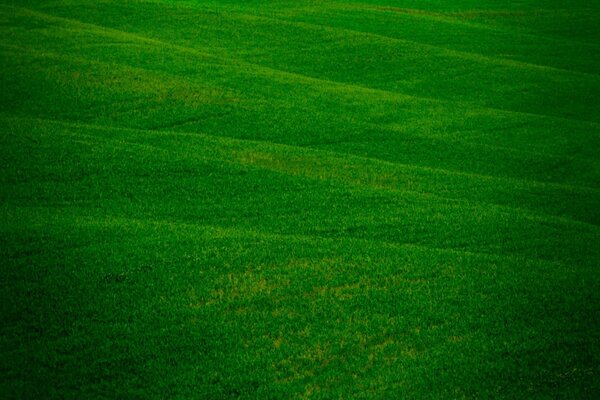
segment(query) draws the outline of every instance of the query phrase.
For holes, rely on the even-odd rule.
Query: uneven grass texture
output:
[[[595,0],[359,0],[320,1],[0,0],[0,398],[308,399],[599,398],[600,391],[600,3]]]

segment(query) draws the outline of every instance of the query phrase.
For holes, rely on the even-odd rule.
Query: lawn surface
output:
[[[600,2],[577,0],[344,0],[320,1],[0,0],[0,398],[279,399],[600,398]]]

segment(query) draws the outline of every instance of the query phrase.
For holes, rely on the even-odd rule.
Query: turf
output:
[[[0,398],[195,398],[202,399],[357,398],[599,398],[600,392],[600,3],[596,1],[518,0],[361,0],[306,1],[0,0]]]

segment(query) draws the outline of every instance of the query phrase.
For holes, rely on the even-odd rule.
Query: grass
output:
[[[231,1],[93,0],[0,1],[0,318],[0,396],[4,398],[556,398],[597,398],[600,394],[600,101],[600,3],[579,1],[352,1]]]

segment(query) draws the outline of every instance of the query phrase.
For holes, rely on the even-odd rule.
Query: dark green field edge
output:
[[[487,153],[495,154],[503,151],[503,146],[496,146],[488,144],[474,144],[474,138],[471,138],[467,144],[460,146],[456,144],[457,135],[450,135],[454,143],[442,146],[439,150],[436,150],[436,142],[440,139],[435,136],[433,143],[430,137],[425,137],[425,138],[417,136],[415,140],[414,134],[410,131],[412,127],[422,125],[423,118],[427,115],[421,116],[413,116],[412,119],[415,122],[410,122],[401,128],[402,137],[397,140],[396,144],[401,144],[405,142],[404,146],[409,145],[411,151],[406,154],[401,154],[405,159],[397,160],[397,155],[395,160],[393,159],[394,155],[386,154],[386,149],[389,153],[390,146],[389,139],[389,131],[398,131],[398,124],[388,123],[387,126],[376,125],[376,129],[370,124],[366,126],[355,127],[354,130],[359,132],[355,134],[344,129],[341,133],[340,125],[345,128],[343,119],[341,122],[339,116],[336,122],[338,126],[337,131],[329,132],[327,129],[335,125],[333,123],[328,126],[324,126],[325,134],[342,135],[346,139],[341,139],[342,143],[345,147],[344,151],[348,151],[369,156],[376,156],[379,158],[389,159],[391,161],[400,161],[404,163],[410,163],[411,159],[409,158],[412,152],[416,159],[422,161],[422,157],[424,153],[431,152],[432,148],[435,151],[440,151],[447,148],[450,148],[460,152],[461,150],[467,154],[473,153],[476,150],[483,153],[481,159],[485,159],[489,160],[490,158],[482,148],[488,147]],[[523,150],[514,150],[510,149],[504,149],[504,153],[507,153],[508,160],[505,158],[497,158],[499,162],[493,164],[493,166],[482,166],[480,162],[479,165],[475,164],[474,172],[472,166],[466,166],[472,171],[465,171],[468,172],[473,172],[483,174],[492,172],[499,173],[496,171],[490,171],[489,168],[491,167],[495,169],[504,168],[511,171],[512,175],[516,172],[521,173],[528,173],[537,163],[539,166],[541,174],[543,170],[544,175],[558,173],[564,176],[567,173],[570,179],[576,178],[579,179],[583,178],[581,174],[569,174],[568,169],[573,168],[574,170],[585,171],[589,173],[594,179],[593,181],[588,183],[590,187],[597,187],[597,179],[595,179],[599,174],[595,171],[597,168],[597,163],[591,160],[579,160],[570,155],[567,159],[562,159],[556,156],[554,161],[546,162],[540,161],[540,152],[530,154],[530,158],[524,160],[519,156]],[[205,113],[195,116],[185,117],[182,129],[190,130],[195,128],[194,122],[199,120],[202,121],[202,131],[209,131],[215,130],[215,126],[219,126],[230,135],[239,136],[243,136],[245,132],[249,132],[254,131],[250,128],[255,128],[257,127],[250,126],[244,127],[243,125],[237,127],[238,134],[235,128],[228,126],[228,120],[223,121],[223,118],[218,118],[221,115],[227,115],[230,125],[239,125],[240,120],[236,119],[235,116],[236,111],[230,108],[236,104],[224,104],[222,108],[224,110],[207,110],[209,114]],[[594,145],[583,145],[579,139],[584,138],[593,143],[597,142],[598,138],[597,134],[586,134],[584,129],[597,131],[597,125],[581,124],[575,129],[573,129],[573,124],[565,121],[563,124],[569,124],[569,131],[578,130],[582,132],[574,141],[579,140],[577,151],[590,150],[597,147]],[[515,117],[511,113],[506,116],[502,116],[499,118],[493,110],[486,111],[491,115],[486,115],[484,111],[477,112],[475,108],[476,117],[472,117],[473,121],[468,121],[468,128],[471,129],[467,133],[476,131],[475,126],[489,120],[489,118],[496,118],[500,119],[500,124],[497,123],[499,130],[510,129],[510,125],[506,128],[502,127],[502,119],[509,119],[508,116]],[[533,125],[541,123],[548,127],[555,126],[561,122],[558,120],[550,120],[546,121],[542,118],[532,117],[530,118],[526,115],[522,116],[525,120],[521,128],[525,127],[526,133],[531,137],[531,133],[526,131]],[[362,134],[364,136],[366,130],[366,133],[372,133],[372,137],[368,139],[373,139],[375,144],[370,150],[366,150],[360,143],[354,145],[351,140],[352,136],[358,136],[358,133]],[[432,167],[443,167],[447,169],[458,169],[456,163],[458,161],[463,162],[468,162],[468,159],[464,155],[460,153],[455,156],[457,161],[454,162],[454,165],[448,165],[448,158],[453,156],[452,154],[447,154],[443,157],[447,160],[442,159],[447,165],[432,165]],[[299,77],[295,75],[283,74],[288,81],[292,77],[296,80],[300,79],[306,81],[302,83],[305,85],[307,80],[311,87],[305,90],[314,89],[314,85],[320,84],[322,86],[328,83],[318,80],[308,79],[303,77]],[[29,96],[25,95],[18,90],[13,90],[13,92],[17,98],[11,99],[7,102],[9,106],[15,107],[15,102],[18,107],[18,102],[23,102],[23,99],[28,99]],[[363,90],[361,88],[352,87],[349,89],[353,90],[360,91],[363,96],[368,93],[372,97],[376,97],[380,98],[386,93],[378,91],[371,92],[367,89]],[[136,120],[134,118],[132,124],[131,111],[137,111],[135,110],[126,110],[125,120],[129,122],[130,125],[135,125],[132,127],[138,127],[143,128],[144,126],[149,124],[143,122],[135,124]],[[439,107],[432,107],[431,102],[423,101],[419,101],[418,105],[412,105],[413,110],[415,106],[422,107],[426,104],[431,111],[427,110],[428,113],[440,113]],[[443,131],[448,129],[448,124],[455,123],[451,118],[449,122],[444,122],[445,126],[438,127],[434,126],[428,126],[426,132],[431,136],[431,131],[434,131],[435,128],[439,128]],[[149,90],[156,90],[156,85],[154,82],[151,86],[144,88],[143,84],[147,84],[147,80],[144,81],[140,82],[140,86],[134,89],[140,90],[140,89],[146,92]],[[349,88],[337,86],[332,82],[331,92],[341,92],[342,94]],[[290,119],[296,122],[295,119],[300,118],[297,115],[299,111],[290,108],[288,102],[287,111],[292,112],[296,112],[296,116],[292,114]],[[152,105],[150,105],[143,116],[145,119],[152,118]],[[381,143],[379,150],[377,145],[378,139],[383,139],[382,136],[386,136],[387,143]],[[96,116],[100,113],[93,109],[95,105],[87,105],[92,107],[89,112],[92,115]],[[277,135],[281,137],[280,133],[281,129],[287,128],[287,126],[283,126],[278,130],[273,132],[273,138]],[[45,111],[49,114],[57,112],[55,109],[45,107]],[[561,140],[560,145],[564,146],[564,135],[556,137],[556,140]],[[293,137],[285,139],[289,142],[291,138],[292,144],[298,143],[294,138],[294,132],[291,132]],[[81,117],[86,118],[85,114],[82,115],[81,110],[74,110],[80,118]],[[210,88],[209,86],[208,91],[218,92],[221,88]],[[243,103],[240,108],[244,107],[243,111],[248,112],[246,103]],[[409,98],[405,98],[399,97],[404,100],[404,106],[406,105],[406,101],[415,99]],[[68,92],[64,93],[60,93],[61,96],[68,96],[73,94]],[[99,115],[104,115],[108,111],[114,114],[114,110],[107,110]],[[263,72],[263,76],[273,72],[269,70]],[[466,108],[470,114],[473,114],[473,108]],[[110,105],[118,105],[112,98]],[[63,106],[61,110],[63,113],[69,109]],[[272,125],[273,121],[265,121],[265,125],[269,124]],[[212,111],[218,117],[214,118],[210,115]],[[27,108],[31,109],[34,104],[27,104]],[[448,105],[444,111],[448,113],[450,105]],[[158,105],[159,107],[158,111],[166,111]],[[534,134],[537,134],[537,128],[533,128]],[[343,144],[344,141],[349,142],[350,146]],[[580,166],[581,162],[586,163],[585,167]],[[247,114],[244,119],[252,121],[252,118],[247,118]],[[302,131],[295,135],[299,136],[305,132]],[[131,72],[139,74],[139,70],[135,70]],[[341,98],[347,103],[348,103],[348,98]],[[461,116],[465,114],[459,108],[458,112],[461,112]],[[305,112],[312,112],[312,110],[299,110]],[[554,164],[555,168],[548,168],[548,166]],[[68,85],[68,82],[65,82],[63,77],[62,83]],[[206,90],[208,88],[200,86],[200,89]],[[118,82],[111,82],[113,85],[121,83],[117,81]],[[519,134],[522,133],[522,129],[517,129]],[[202,56],[202,52],[195,55],[198,56]],[[80,60],[80,62],[90,63],[84,60]],[[118,117],[118,115],[112,115],[114,123],[114,117]],[[264,139],[272,139],[270,135]],[[96,97],[92,97],[92,100],[97,101]],[[75,101],[81,102],[82,99],[76,99]],[[263,112],[262,108],[256,111],[259,112]],[[352,122],[353,121],[346,121],[346,125]],[[412,134],[412,137],[405,138],[406,136]],[[506,174],[506,171],[501,171],[501,174]],[[481,169],[482,167],[487,168],[487,171]],[[460,131],[462,136],[466,132]],[[518,135],[515,134],[510,137],[513,138]],[[232,101],[235,103],[235,98],[228,101]],[[307,128],[303,126],[300,126],[300,129]],[[331,139],[327,139],[326,142],[331,142]],[[335,145],[337,139],[332,141]],[[227,97],[222,101],[227,102]],[[151,77],[152,79],[156,79],[159,77]],[[78,85],[84,82],[76,82]],[[366,111],[372,111],[368,107]],[[325,117],[331,117],[331,115],[325,115]],[[277,121],[283,124],[285,121]],[[574,150],[573,148],[567,148],[565,149]],[[423,148],[423,152],[422,152],[418,149]],[[355,106],[354,104],[350,103],[350,106]],[[439,159],[439,157],[432,157],[435,159]],[[95,63],[93,65],[97,66],[99,64]],[[331,96],[330,91],[327,96]],[[181,106],[181,104],[175,104],[177,106]],[[568,171],[563,171],[565,167]],[[211,126],[212,122],[216,125]],[[62,73],[62,70],[56,72]],[[173,100],[172,98],[164,100]],[[108,64],[105,68],[109,68]],[[393,96],[395,95],[389,95],[387,97]],[[352,112],[356,110],[348,110]],[[279,116],[275,115],[275,119]],[[549,145],[553,145],[551,141]],[[514,161],[510,161],[511,157]],[[470,160],[471,164],[474,160]],[[520,167],[518,163],[522,163]],[[453,105],[456,109],[456,104]],[[520,126],[517,123],[517,128]],[[473,127],[469,124],[475,125]],[[341,148],[343,146],[336,146]],[[393,100],[397,102],[399,100]],[[166,113],[160,113],[163,115]],[[257,121],[260,123],[263,121]],[[514,127],[514,121],[512,123]],[[306,135],[300,137],[306,137]],[[368,140],[363,138],[362,140]],[[409,143],[406,143],[407,139]],[[376,153],[374,154],[368,154],[370,153]],[[289,126],[291,125],[288,121]],[[517,155],[514,154],[516,151]],[[141,101],[141,99],[136,101]],[[460,124],[460,119],[458,123]],[[477,137],[479,140],[479,135]],[[460,167],[465,167],[461,165]],[[374,106],[368,105],[372,107]],[[565,129],[567,129],[565,125]]]

